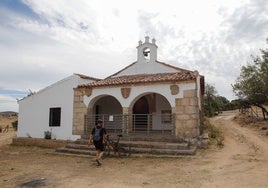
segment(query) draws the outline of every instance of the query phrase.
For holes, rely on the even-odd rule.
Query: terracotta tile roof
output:
[[[168,73],[148,74],[131,75],[116,77],[109,77],[105,79],[87,84],[81,85],[77,87],[93,87],[117,85],[125,85],[143,83],[155,83],[173,81],[184,81],[195,80],[196,76],[194,72],[190,71],[181,71],[183,72]]]

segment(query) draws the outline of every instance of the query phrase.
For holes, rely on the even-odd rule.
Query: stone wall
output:
[[[84,118],[87,113],[87,108],[83,101],[83,95],[84,95],[82,90],[78,88],[75,88],[74,91],[74,97],[73,114],[73,127],[72,134],[77,135],[83,135],[84,133]]]
[[[196,90],[186,90],[188,91],[184,91],[183,98],[177,98],[176,100],[175,115],[175,125],[176,129],[175,134],[177,138],[182,139],[186,139],[193,138],[199,136],[199,113],[198,100]]]

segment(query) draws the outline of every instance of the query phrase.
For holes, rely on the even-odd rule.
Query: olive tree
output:
[[[263,115],[264,120],[268,114],[267,110],[265,106],[268,102],[268,51],[267,49],[265,50],[261,50],[261,54],[260,56],[252,57],[252,62],[246,66],[241,67],[241,72],[234,85],[232,85],[234,93],[240,99],[246,102],[247,104],[256,106],[262,109]]]

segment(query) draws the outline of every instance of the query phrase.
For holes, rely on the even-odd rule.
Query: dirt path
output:
[[[221,152],[213,153],[207,156],[210,161],[211,159],[211,181],[205,183],[203,186],[214,187],[268,187],[268,141],[267,137],[260,136],[257,132],[245,127],[242,127],[233,121],[232,120],[234,116],[234,112],[229,112],[217,117],[210,120],[214,125],[220,126],[225,136],[225,146]]]
[[[232,187],[268,187],[268,138],[259,136],[257,132],[241,126],[232,121],[234,113],[224,113],[223,115],[213,118],[212,122],[218,126],[224,131],[225,137],[225,146],[222,150],[217,148],[199,151],[197,155],[193,157],[161,158],[157,157],[141,158],[134,157],[126,158],[106,158],[102,167],[96,167],[94,157],[80,157],[66,156],[53,154],[53,150],[33,147],[21,147],[11,146],[7,144],[0,144],[0,187],[22,187],[21,185],[30,182],[31,187],[39,183],[39,187],[102,187],[114,187],[118,188],[123,187],[180,187],[185,188]],[[0,143],[9,142],[15,133],[10,133],[4,136],[1,132],[0,137]]]

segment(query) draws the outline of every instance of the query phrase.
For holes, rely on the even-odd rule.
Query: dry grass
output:
[[[245,126],[254,129],[259,132],[260,135],[264,136],[268,136],[268,120],[263,120],[263,119],[260,115],[259,118],[255,118],[253,119],[252,117],[245,114],[239,114],[235,116],[234,120],[242,126]]]
[[[219,126],[211,124],[211,123],[208,118],[204,118],[204,132],[207,132],[209,135],[209,142],[210,144],[214,144],[218,146],[219,147],[223,147],[224,145],[224,137],[223,133],[220,129]]]
[[[268,173],[268,165],[267,161],[268,155],[268,138],[260,137],[253,131],[244,127],[239,126],[233,119],[234,113],[217,116],[210,120],[211,124],[215,124],[224,134],[225,140],[225,146],[221,149],[215,148],[199,151],[196,156],[183,156],[171,158],[163,158],[155,157],[147,158],[139,157],[117,158],[104,158],[102,167],[96,166],[96,162],[93,156],[82,157],[56,154],[54,149],[48,149],[37,147],[16,146],[8,144],[15,135],[12,131],[0,134],[0,159],[1,163],[0,180],[0,187],[28,187],[38,181],[46,187],[68,188],[69,187],[133,187],[156,187],[201,188],[216,187],[221,188],[226,187],[231,188],[268,187],[267,177]],[[1,142],[6,144],[1,146]],[[240,139],[236,139],[238,135]]]
[[[0,128],[4,129],[4,128],[8,127],[8,131],[9,131],[13,130],[12,123],[13,122],[18,120],[18,117],[16,116],[9,116],[11,117],[0,115]]]

